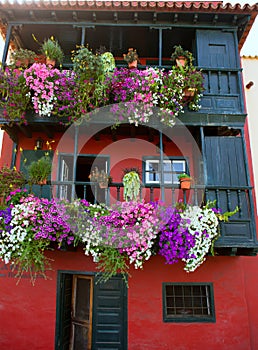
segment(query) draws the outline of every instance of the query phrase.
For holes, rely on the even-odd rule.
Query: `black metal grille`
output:
[[[212,288],[212,284],[174,284],[170,283],[164,285],[165,298],[164,317],[165,321],[187,320],[192,321],[212,321],[214,320],[214,306]]]

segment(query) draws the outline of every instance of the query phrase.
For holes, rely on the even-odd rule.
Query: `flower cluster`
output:
[[[191,249],[195,247],[196,242],[195,233],[190,232],[189,227],[188,228],[190,222],[189,218],[185,219],[182,215],[182,211],[175,208],[169,207],[160,212],[161,222],[159,240],[159,249],[158,253],[165,258],[167,264],[172,264],[177,262],[181,259],[195,259],[195,255],[192,253]]]
[[[30,271],[33,282],[37,274],[44,274],[45,268],[49,263],[44,255],[44,250],[48,248],[51,242],[57,242],[59,249],[63,241],[70,245],[74,239],[65,215],[65,208],[63,204],[53,200],[49,201],[46,199],[40,199],[32,195],[25,196],[20,198],[19,203],[14,204],[17,192],[10,195],[9,202],[11,202],[10,206],[0,212],[0,257],[7,263],[11,262],[14,266],[18,268],[18,275],[20,278],[24,271]]]
[[[60,70],[52,68],[40,63],[34,63],[32,66],[24,71],[24,76],[26,84],[29,87],[32,94],[32,101],[35,112],[42,116],[46,116],[50,117],[53,109],[57,94],[57,92],[60,80]]]
[[[43,252],[54,243],[59,249],[64,243],[68,245],[82,243],[86,254],[92,256],[105,280],[117,273],[128,274],[130,265],[136,268],[143,268],[144,263],[156,252],[165,258],[167,264],[172,264],[182,260],[185,264],[184,269],[188,272],[193,271],[205,261],[205,256],[211,249],[218,236],[218,220],[226,220],[237,211],[222,214],[209,203],[205,207],[189,206],[164,207],[161,203],[146,203],[142,201],[119,202],[108,208],[103,204],[91,204],[84,200],[77,200],[70,203],[65,201],[41,199],[29,194],[24,190],[16,190],[11,193],[7,200],[7,207],[0,211],[0,257],[5,263],[9,263],[18,268],[18,275],[21,276],[24,271],[30,271],[33,282],[37,274],[44,274],[49,262]]]
[[[110,97],[110,102],[115,103],[110,110],[117,116],[117,122],[126,121],[133,123],[137,126],[140,123],[148,123],[154,112],[160,116],[161,122],[169,126],[173,126],[175,122],[175,118],[179,116],[183,111],[183,77],[172,71],[166,72],[160,69],[148,68],[144,70],[131,70],[124,68],[115,70],[113,75],[106,80],[107,92]]]
[[[17,189],[21,187],[26,184],[26,179],[25,174],[15,168],[11,169],[9,167],[5,166],[0,169],[0,197],[6,197],[12,189],[13,190]]]
[[[57,116],[61,118],[67,118],[69,122],[73,120],[74,111],[78,108],[80,102],[78,99],[77,93],[79,89],[76,73],[74,71],[62,70],[59,76],[58,93],[55,94],[55,99],[52,111],[52,114]]]
[[[193,66],[181,67],[173,67],[169,70],[154,68],[147,68],[143,70],[123,68],[115,70],[111,58],[113,57],[110,52],[99,56],[94,54],[85,47],[77,50],[73,58],[73,71],[59,70],[41,63],[35,63],[24,71],[8,69],[0,71],[0,87],[2,87],[2,97],[1,104],[4,109],[4,116],[7,120],[26,123],[25,113],[30,107],[36,113],[43,117],[52,115],[66,118],[68,122],[76,121],[87,113],[103,106],[111,105],[111,111],[114,115],[117,123],[123,121],[135,124],[136,126],[140,123],[148,123],[153,115],[157,115],[166,126],[173,126],[177,117],[184,112],[184,107],[187,103],[189,109],[196,110],[200,108],[199,102],[203,88],[203,74]],[[190,88],[194,93],[193,100],[185,99],[185,88]],[[105,54],[109,54],[109,61],[104,59]]]
[[[124,253],[128,256],[130,264],[134,264],[134,268],[142,268],[144,262],[150,258],[151,254],[151,249],[158,232],[157,228],[158,226],[158,220],[155,206],[151,203],[137,202],[132,201],[130,202],[124,202],[116,204],[111,210],[110,214],[107,216],[101,216],[98,221],[97,228],[101,233],[104,245],[116,246],[120,253]]]
[[[188,257],[184,257],[182,261],[185,261],[185,267],[184,269],[188,272],[192,272],[205,261],[205,256],[209,251],[211,247],[212,243],[218,235],[218,218],[214,209],[206,207],[202,208],[197,206],[188,207],[182,214],[182,218],[189,220],[188,221],[187,227],[191,235],[195,237],[195,244],[190,248]]]
[[[4,118],[10,122],[17,122],[17,120],[22,124],[26,124],[25,112],[31,108],[30,94],[28,86],[25,84],[25,80],[22,72],[18,69],[12,69],[7,67],[6,70],[0,69],[0,90],[1,92],[0,105],[3,109],[3,114]]]

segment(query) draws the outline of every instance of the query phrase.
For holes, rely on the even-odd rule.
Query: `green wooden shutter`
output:
[[[236,55],[237,51],[235,37],[235,33],[221,30],[197,30],[196,33],[197,39],[198,61],[198,65],[201,66],[216,68],[237,68],[237,59]]]
[[[236,34],[234,31],[214,30],[196,30],[197,52],[197,60],[196,64],[203,69],[205,90],[204,95],[201,100],[202,112],[227,113],[239,113],[243,112],[243,105],[242,88],[240,64],[238,54]]]
[[[241,137],[205,137],[205,147],[207,170],[207,185],[232,186],[230,187],[247,186],[247,176],[245,164],[245,159],[243,146],[243,142]]]
[[[62,350],[69,350],[70,337],[71,319],[71,306],[72,292],[72,288],[73,274],[60,274],[60,288],[58,292],[57,299],[57,321],[56,330],[57,328],[56,337],[56,345],[55,349]]]
[[[222,209],[222,212],[234,210],[238,206],[240,210],[226,222],[221,222],[221,237],[216,241],[215,246],[235,246],[244,247],[254,242],[255,238],[253,215],[252,197],[251,190],[248,186],[248,177],[246,165],[246,159],[244,150],[242,137],[205,137],[204,144],[204,150],[206,163],[207,179],[205,195],[207,200],[216,200],[218,207]]]
[[[93,343],[92,350],[104,350],[108,349],[117,350],[127,350],[127,288],[122,278],[118,276],[112,278],[105,283],[101,283],[95,284],[94,291],[94,301],[93,308],[94,306],[93,317]]]

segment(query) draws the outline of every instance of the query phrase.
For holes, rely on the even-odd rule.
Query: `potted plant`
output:
[[[57,62],[60,64],[61,64],[64,58],[64,54],[62,49],[57,40],[56,40],[52,37],[44,41],[41,47],[41,51],[43,55],[44,54],[46,58],[46,64],[54,67],[56,62]]]
[[[131,201],[139,199],[141,180],[140,182],[139,170],[136,168],[131,168],[129,169],[124,169],[123,184],[124,188],[124,192],[123,194],[125,201]]]
[[[30,89],[26,86],[24,77],[23,73],[21,69],[12,69],[12,67],[8,67],[0,69],[0,105],[3,109],[2,115],[10,124],[15,123],[22,124],[26,122],[26,111],[31,108]]]
[[[103,52],[105,53],[101,54],[100,58],[102,62],[103,67],[103,71],[104,75],[108,75],[113,73],[115,69],[115,60],[113,54],[110,52]]]
[[[98,183],[100,188],[107,188],[110,181],[111,183],[112,179],[104,170],[99,171],[98,167],[95,167],[95,169],[91,171],[91,173],[89,176],[91,182],[96,182]]]
[[[127,62],[128,66],[128,68],[132,69],[133,68],[137,68],[137,64],[141,62],[139,62],[139,57],[136,50],[137,49],[129,48],[127,54],[123,54],[123,57],[126,62]]]
[[[184,82],[184,91],[185,95],[189,96],[193,96],[197,93],[202,93],[204,90],[204,85],[203,87],[204,79],[203,75],[201,71],[196,69],[194,66],[191,66],[186,69],[184,73],[185,77]]]
[[[102,76],[103,72],[103,65],[101,57],[101,55],[95,54],[87,47],[81,46],[79,46],[76,51],[72,51],[72,57],[71,57],[73,64],[73,70],[78,74],[79,78],[83,81],[92,79],[97,80],[99,76]]]
[[[204,77],[201,71],[196,69],[196,67],[192,66],[188,66],[184,71],[183,76],[184,74],[183,95],[183,102],[187,104],[189,109],[194,111],[198,111],[201,107],[199,102],[200,102],[201,97],[204,90]]]
[[[181,45],[175,45],[174,48],[174,50],[171,56],[171,58],[172,62],[178,66],[182,66],[183,67],[187,64],[191,65],[193,60],[193,58],[192,53],[187,50],[184,50]]]
[[[38,161],[33,161],[28,167],[28,182],[31,184],[37,184],[42,185],[47,183],[47,180],[51,173],[52,165],[52,163],[50,157],[46,155],[44,155],[44,156],[37,160]]]
[[[178,175],[178,177],[180,184],[180,188],[184,190],[192,188],[191,187],[191,183],[192,179],[189,175],[185,173],[182,173]]]
[[[27,68],[29,65],[30,64],[34,63],[35,57],[36,59],[36,54],[34,51],[26,49],[21,48],[16,50],[11,53],[11,63],[15,65],[17,67]]]

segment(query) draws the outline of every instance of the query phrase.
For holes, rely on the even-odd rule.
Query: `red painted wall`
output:
[[[257,259],[253,257],[208,257],[207,261],[193,273],[184,273],[182,264],[166,265],[161,257],[155,255],[144,266],[144,271],[132,269],[128,292],[128,350],[170,350],[174,349],[187,350],[197,350],[204,349],[215,350],[219,349],[232,350],[254,350],[258,348],[258,337],[257,333],[258,321],[257,311],[258,303],[256,295],[258,283],[254,277],[257,270]],[[49,257],[54,259],[52,266],[53,270],[48,272],[49,280],[38,279],[33,287],[29,280],[24,278],[16,285],[17,280],[13,278],[9,268],[2,264],[0,266],[0,324],[1,329],[0,342],[0,349],[17,350],[54,350],[56,310],[57,270],[70,270],[87,271],[94,270],[94,263],[82,251],[76,252],[63,252],[58,251],[49,253]],[[214,287],[216,323],[164,323],[162,317],[162,282],[212,282]]]
[[[2,143],[2,147],[0,161],[0,168],[4,167],[2,166],[8,166],[8,168],[11,164],[12,156],[13,142],[10,138],[6,132],[4,132],[3,137]]]
[[[159,142],[158,137],[152,142],[147,141],[148,137],[144,137],[135,139],[122,137],[118,136],[116,143],[112,139],[112,135],[101,135],[101,139],[98,141],[86,133],[83,139],[83,135],[79,136],[78,154],[90,154],[110,157],[110,174],[114,182],[122,182],[123,172],[123,168],[136,167],[142,171],[142,161],[144,156],[160,157],[156,146]],[[17,160],[16,164],[18,169],[24,160],[23,150],[33,150],[35,145],[35,140],[40,136],[44,141],[43,150],[48,151],[50,145],[55,154],[52,170],[52,180],[57,179],[58,165],[58,156],[61,154],[73,154],[74,150],[74,142],[73,133],[67,133],[63,138],[61,134],[56,134],[54,140],[48,140],[44,134],[35,133],[32,138],[27,138],[20,134],[19,137],[20,142],[17,153]],[[195,143],[193,139],[188,140],[188,135],[181,134],[173,136],[173,141],[164,139],[164,157],[173,156],[183,156],[188,157],[191,177],[195,177],[194,168],[194,148],[193,143]],[[117,202],[116,188],[110,188],[110,204]],[[146,201],[150,201],[150,189],[143,189],[142,196]],[[174,195],[175,202],[183,199],[182,191],[175,190]],[[165,199],[166,203],[171,203],[171,190],[165,190]],[[154,200],[161,200],[159,189],[154,189],[153,196]],[[194,195],[193,191],[188,191],[187,201],[191,202],[191,199]],[[120,189],[121,199],[123,198],[123,188]],[[84,181],[90,181],[85,177]],[[48,141],[49,145],[46,144]]]

